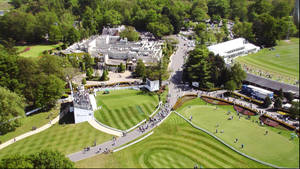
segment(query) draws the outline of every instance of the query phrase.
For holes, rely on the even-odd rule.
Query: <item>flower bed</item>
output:
[[[179,98],[175,104],[172,109],[175,110],[177,109],[186,102],[193,99],[197,97],[197,95],[184,95],[183,97]]]
[[[247,115],[253,116],[257,114],[256,113],[252,111],[248,110],[236,105],[233,106],[236,111],[242,114]]]
[[[216,105],[230,105],[228,103],[213,99],[205,97],[202,97],[203,100],[208,103]]]
[[[27,48],[20,52],[21,53],[22,53],[26,52],[30,50],[30,47],[27,47]]]
[[[275,127],[279,125],[279,123],[275,121],[270,119],[270,118],[263,116],[262,115],[259,119],[265,124],[272,127]]]

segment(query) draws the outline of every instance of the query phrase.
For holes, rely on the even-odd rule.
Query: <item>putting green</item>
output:
[[[129,129],[148,117],[155,109],[158,104],[158,99],[157,95],[150,95],[152,93],[140,91],[123,89],[125,90],[118,90],[112,91],[108,94],[103,94],[103,92],[98,92],[96,98],[98,108],[101,105],[101,109],[97,110],[94,114],[95,118],[102,123],[115,128],[123,130]]]
[[[0,150],[0,158],[1,158],[10,154],[18,153],[27,154],[33,153],[41,150],[42,149],[56,149],[62,152],[66,155],[77,151],[81,151],[85,147],[93,145],[94,141],[98,144],[105,142],[112,138],[112,135],[107,134],[99,131],[90,126],[87,122],[82,123],[62,125],[56,124],[50,128],[42,132],[29,137],[19,141],[5,148]]]
[[[184,104],[178,111],[187,118],[192,117],[192,122],[198,126],[207,130],[214,134],[238,150],[260,160],[283,167],[299,167],[299,139],[290,140],[290,131],[270,127],[266,126],[262,127],[257,123],[258,117],[250,117],[253,119],[247,120],[245,115],[239,119],[232,106],[216,106],[208,105],[202,100],[198,98]],[[231,116],[233,116],[233,120],[226,120]],[[227,115],[228,110],[232,112],[230,115]],[[238,142],[234,143],[235,138],[238,138]],[[244,144],[244,149],[241,148],[241,144]],[[219,133],[222,129],[225,133]],[[279,130],[283,133],[278,134]],[[264,134],[268,131],[267,135]],[[219,125],[219,127],[215,126]]]
[[[299,38],[293,38],[289,41],[279,41],[277,46],[275,46],[275,50],[263,49],[257,53],[245,56],[239,57],[235,60],[243,65],[245,64],[249,68],[253,70],[260,70],[264,72],[263,74],[267,73],[272,75],[272,79],[277,80],[280,78],[283,82],[294,84],[296,80],[299,80]],[[258,72],[252,71],[250,73],[259,74]]]
[[[142,141],[115,153],[106,155],[102,154],[91,158],[76,162],[76,167],[81,168],[121,168],[192,168],[196,165],[210,168],[264,168],[265,166],[242,156],[222,144],[221,143],[205,133],[192,127],[185,121],[177,115],[171,114],[165,122],[161,124],[158,128],[154,129],[154,134],[143,140]]]

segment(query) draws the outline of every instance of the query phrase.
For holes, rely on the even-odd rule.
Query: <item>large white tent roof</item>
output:
[[[244,45],[246,41],[244,38],[239,38],[231,40],[225,42],[214,45],[208,47],[209,51],[213,52],[215,54],[220,54],[218,55],[222,56],[226,55],[226,52],[229,51],[239,48],[245,47],[244,46]]]

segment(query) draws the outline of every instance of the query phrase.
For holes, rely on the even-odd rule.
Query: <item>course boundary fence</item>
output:
[[[124,131],[111,127],[104,124],[100,122],[95,118],[93,119],[100,125],[106,128],[119,132],[124,132]]]
[[[250,156],[243,153],[237,150],[233,147],[226,143],[222,140],[213,134],[206,130],[202,128],[201,128],[194,124],[179,113],[175,111],[172,111],[180,117],[184,119],[187,122],[193,127],[206,133],[214,138],[229,148],[245,157],[255,161],[262,164],[275,168],[288,168],[286,167],[280,167],[266,162],[262,161]]]
[[[145,139],[154,133],[154,131],[153,131],[149,133],[143,137],[139,139],[124,146],[116,149],[112,151],[115,152],[116,152],[126,148],[141,141]]]

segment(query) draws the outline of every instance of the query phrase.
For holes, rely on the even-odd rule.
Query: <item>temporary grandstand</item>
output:
[[[78,88],[78,91],[74,92],[73,95],[74,116],[75,122],[76,123],[84,122],[89,120],[93,119],[94,115],[93,111],[96,110],[97,106],[96,104],[95,97],[87,91],[82,87],[83,88]]]
[[[294,93],[295,97],[299,98],[299,87],[297,86],[287,84],[278,82],[273,80],[268,79],[258,76],[248,73],[247,74],[247,78],[243,81],[247,84],[251,84],[268,90],[275,91],[279,91],[281,88],[283,91],[284,92],[290,92]]]

